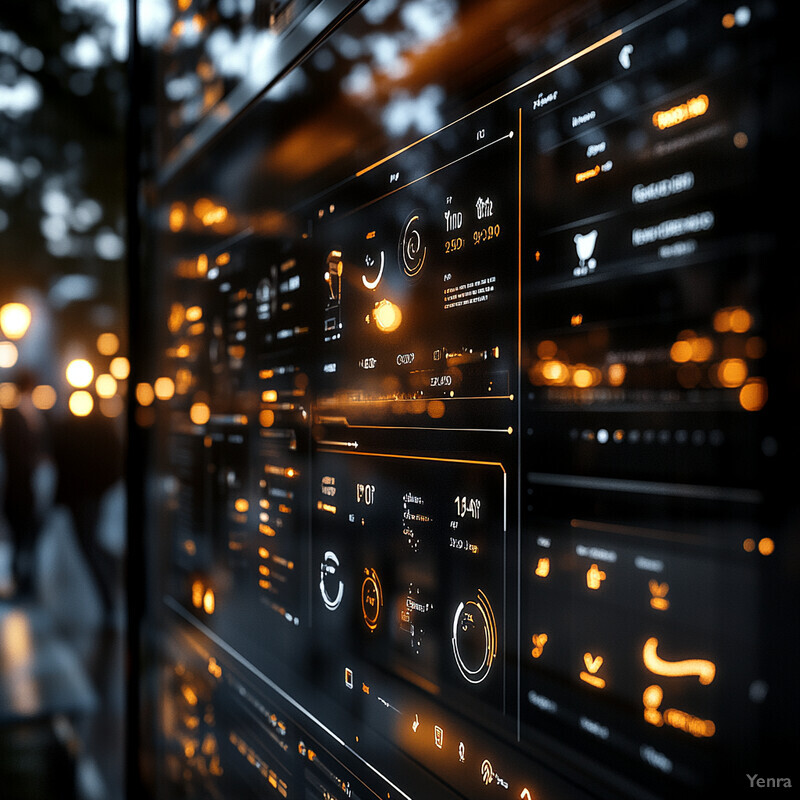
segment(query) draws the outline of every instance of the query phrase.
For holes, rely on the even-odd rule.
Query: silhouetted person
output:
[[[113,559],[98,543],[98,525],[103,495],[122,476],[122,447],[112,422],[94,411],[85,417],[69,415],[53,425],[52,440],[53,454],[57,471],[57,486],[55,502],[66,507],[71,514],[77,539],[98,588],[106,622],[110,622],[114,604],[115,565]]]
[[[35,478],[37,469],[47,455],[47,428],[44,416],[33,404],[31,394],[36,383],[35,376],[25,370],[18,376],[19,402],[17,406],[3,410],[1,434],[6,463],[6,476],[3,501],[3,509],[12,535],[13,551],[12,568],[17,597],[30,598],[34,592],[35,552],[41,521],[37,501]]]

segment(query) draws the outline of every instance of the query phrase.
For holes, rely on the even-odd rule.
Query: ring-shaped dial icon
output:
[[[479,684],[488,677],[497,654],[498,632],[493,610],[485,594],[479,589],[476,598],[459,604],[453,618],[451,641],[456,664],[463,677],[472,684]]]
[[[326,551],[320,566],[320,582],[319,586],[321,595],[326,608],[331,611],[336,610],[340,605],[343,597],[344,589],[344,584],[338,577],[339,559],[333,551]]]

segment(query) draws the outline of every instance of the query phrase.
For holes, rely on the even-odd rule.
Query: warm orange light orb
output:
[[[400,325],[402,321],[402,313],[399,307],[395,304],[388,300],[384,299],[375,305],[372,315],[379,330],[387,333],[396,330]]]
[[[90,393],[84,390],[80,390],[72,393],[69,399],[69,410],[76,416],[83,417],[89,415],[93,409],[94,403],[93,399]]]
[[[55,389],[51,386],[44,384],[35,387],[32,392],[32,401],[35,407],[41,410],[49,410],[55,406],[57,399],[57,395]]]
[[[210,409],[207,403],[201,402],[195,402],[190,409],[190,418],[193,423],[197,425],[204,425],[210,420]]]
[[[0,309],[0,329],[7,338],[12,339],[19,339],[23,337],[27,331],[30,325],[32,316],[30,310],[25,304],[16,302],[4,304]]]
[[[112,332],[106,332],[99,335],[96,342],[97,349],[102,355],[111,356],[115,354],[119,348],[119,337]]]
[[[168,400],[172,398],[175,392],[175,388],[173,380],[166,376],[156,378],[154,385],[154,393],[159,400]]]
[[[112,397],[116,394],[117,388],[117,381],[112,375],[105,373],[98,376],[95,383],[95,387],[98,397],[107,399]]]
[[[135,391],[136,401],[142,406],[148,406],[153,403],[155,397],[155,393],[152,386],[145,382],[137,384]]]
[[[123,380],[128,377],[130,370],[128,359],[122,356],[113,358],[109,366],[109,372],[116,380]]]
[[[87,388],[92,381],[94,376],[94,370],[91,364],[85,359],[74,359],[67,365],[66,372],[66,377],[67,381],[72,387],[80,389]]]
[[[17,363],[18,357],[18,350],[15,344],[9,341],[0,342],[0,368],[8,368],[13,366]]]

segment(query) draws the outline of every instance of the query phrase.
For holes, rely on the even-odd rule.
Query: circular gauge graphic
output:
[[[498,639],[497,626],[491,605],[483,592],[479,589],[475,598],[460,603],[453,617],[452,634],[452,643],[455,660],[459,670],[465,679],[472,684],[479,684],[488,677],[497,654],[497,643]]]
[[[320,582],[319,586],[322,598],[327,609],[333,611],[339,608],[343,597],[344,589],[344,583],[338,578],[339,559],[333,551],[326,551],[320,566]]]
[[[425,264],[427,253],[427,249],[424,223],[419,211],[414,211],[409,215],[404,224],[398,246],[398,260],[404,274],[412,280],[418,278]]]
[[[374,569],[369,568],[365,568],[364,573],[365,576],[362,584],[361,593],[361,603],[363,619],[368,629],[372,632],[376,630],[380,617],[383,604],[382,590],[379,578]]]

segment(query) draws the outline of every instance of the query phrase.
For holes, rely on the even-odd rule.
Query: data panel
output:
[[[712,787],[749,787],[752,775],[791,777],[796,693],[792,678],[797,560],[790,536],[798,505],[779,479],[789,470],[796,426],[791,422],[794,276],[786,274],[773,178],[789,95],[777,34],[782,15],[772,2],[729,8],[722,2],[544,3],[371,0],[355,7],[305,6],[269,34],[295,52],[241,111],[219,123],[209,140],[166,122],[175,150],[154,176],[150,207],[152,374],[173,380],[171,397],[135,410],[137,429],[153,443],[150,540],[163,555],[150,600],[148,624],[161,635],[153,759],[164,797],[647,798],[706,795]],[[206,716],[186,708],[190,689]]]

